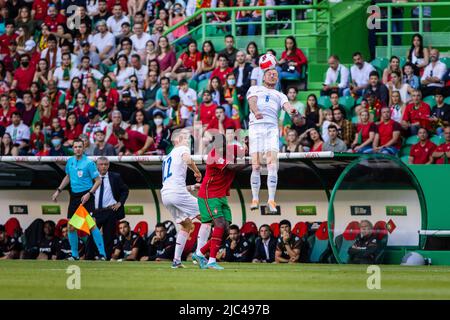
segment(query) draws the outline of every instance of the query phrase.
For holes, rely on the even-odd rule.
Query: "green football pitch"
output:
[[[450,267],[427,266],[419,267],[389,266],[380,266],[381,289],[367,289],[367,280],[372,275],[367,273],[367,266],[298,264],[294,265],[254,264],[222,264],[226,269],[221,271],[211,270],[201,270],[190,262],[185,263],[186,269],[171,269],[169,263],[119,262],[79,261],[75,263],[67,261],[0,261],[0,299],[191,299],[450,299]],[[66,286],[68,277],[67,268],[74,264],[79,266],[81,289],[68,290]]]

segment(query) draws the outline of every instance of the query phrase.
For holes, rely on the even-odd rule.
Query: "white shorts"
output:
[[[260,124],[256,124],[249,127],[249,154],[258,153],[262,153],[271,151],[279,152],[279,128],[272,125]]]
[[[188,192],[172,192],[168,191],[161,194],[163,205],[166,207],[173,217],[176,223],[180,223],[188,218],[193,219],[199,215],[199,209],[197,199]]]

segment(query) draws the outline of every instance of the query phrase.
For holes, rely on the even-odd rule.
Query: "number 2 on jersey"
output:
[[[162,174],[163,172],[163,182],[173,174],[170,171],[170,170],[172,159],[171,157],[170,157],[163,161]],[[166,169],[167,167],[167,171]]]

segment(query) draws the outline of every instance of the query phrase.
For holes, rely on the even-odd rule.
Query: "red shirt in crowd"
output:
[[[120,96],[118,91],[115,89],[110,89],[110,90],[106,96],[105,93],[100,90],[97,91],[97,98],[101,96],[103,96],[105,99],[106,108],[111,109],[115,106],[116,106],[119,101]]]
[[[128,0],[107,0],[107,9],[109,13],[112,13],[113,8],[116,3],[119,2],[120,2],[121,8],[125,15],[128,14],[128,4],[127,6]]]
[[[419,142],[411,147],[410,154],[411,157],[413,157],[413,164],[426,164],[429,160],[432,154],[435,150],[437,146],[432,142],[428,139],[423,146],[420,141]]]
[[[435,152],[446,152],[446,153],[450,152],[450,142],[447,142],[449,143],[439,145],[435,150]],[[438,164],[444,164],[445,162],[445,157],[440,157],[442,158],[437,159],[435,163]]]
[[[15,70],[14,75],[14,80],[18,80],[17,81],[16,89],[19,91],[24,91],[29,90],[30,87],[33,81],[35,70],[35,68],[31,63],[29,67],[25,69],[21,67],[19,67]]]
[[[316,148],[314,148],[314,146],[311,147],[310,152],[321,152],[323,148],[323,142]]]
[[[50,0],[34,0],[33,3],[32,8],[35,12],[34,20],[44,20],[44,19],[47,15],[48,5],[49,7]]]
[[[285,50],[282,54],[281,58],[287,60],[288,62],[292,61],[297,63],[296,69],[300,74],[301,72],[302,65],[307,64],[307,59],[301,49],[297,48],[295,52],[295,54],[287,55],[287,53]]]
[[[0,54],[8,54],[9,52],[9,45],[11,41],[16,39],[18,35],[15,33],[11,34],[13,35],[7,35],[6,33],[0,36]]]
[[[144,147],[145,143],[147,140],[147,136],[137,131],[132,130],[130,129],[126,129],[127,134],[128,132],[128,137],[127,139],[123,138],[122,141],[126,149],[133,153],[135,153],[142,149]]]
[[[0,108],[0,125],[6,128],[8,126],[11,124],[11,120],[12,114],[13,113],[16,111],[16,108],[12,108],[10,107],[7,111],[2,108]]]
[[[180,58],[183,62],[183,67],[189,69],[196,70],[198,62],[202,60],[200,51],[193,54],[189,54],[185,52],[180,56]]]
[[[393,137],[393,132],[396,131],[401,131],[401,125],[397,122],[391,119],[386,123],[382,121],[381,121],[379,125],[378,126],[379,142],[379,146],[383,146],[389,142]],[[399,150],[401,147],[401,139],[399,138],[396,144],[391,146],[398,148]]]
[[[213,103],[209,106],[208,106],[203,103],[200,106],[199,111],[200,109],[200,120],[203,125],[209,125],[210,121],[215,118],[215,113],[217,106],[215,103]]]
[[[81,107],[77,105],[73,110],[73,111],[76,115],[79,120],[80,118],[81,117],[88,119],[88,115],[90,108],[91,107],[87,104],[86,103],[83,107],[83,109],[81,109]]]
[[[404,111],[403,117],[402,120],[406,121],[412,124],[416,123],[420,123],[421,126],[428,128],[430,124],[429,120],[428,119],[430,115],[431,111],[430,112],[430,107],[427,103],[421,102],[420,106],[417,109],[414,104],[415,103],[411,103],[407,105]]]
[[[58,13],[54,18],[49,17],[51,16],[46,16],[44,20],[44,24],[48,26],[50,31],[52,32],[56,32],[57,30],[57,26],[60,24],[64,25],[66,22],[66,18],[62,15]]]
[[[44,135],[41,131],[37,136],[37,134],[33,132],[30,137],[30,146],[32,150],[38,150],[38,149],[36,145],[39,141],[42,145],[43,146],[45,138],[44,139]]]
[[[375,123],[371,122],[369,122],[366,124],[358,123],[357,126],[357,130],[358,134],[361,132],[362,143],[368,140],[370,136],[370,132],[372,132],[376,133],[377,128],[376,127]]]
[[[221,80],[222,85],[225,85],[226,81],[226,77],[229,73],[233,73],[233,69],[229,67],[222,71],[220,68],[221,67],[218,67],[214,69],[210,77],[210,79],[217,77]]]
[[[223,126],[225,130],[229,129],[233,129],[235,130],[237,129],[235,121],[234,121],[228,117],[225,116],[223,123]],[[212,129],[219,129],[219,122],[217,118],[215,116],[209,123],[208,127],[207,125],[207,130]]]
[[[74,128],[70,129],[66,128],[65,132],[64,130],[64,135],[66,140],[74,140],[79,137],[80,134],[82,134],[83,128],[81,124],[77,124]]]

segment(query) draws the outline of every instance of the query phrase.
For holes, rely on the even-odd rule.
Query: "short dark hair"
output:
[[[239,232],[240,229],[239,228],[236,224],[232,224],[234,225],[230,225],[229,230],[237,230]]]
[[[224,54],[222,53],[218,55],[218,59],[223,58],[224,58],[228,61],[229,61],[228,57]]]
[[[228,38],[232,38],[234,41],[234,36],[232,34],[228,34],[223,38],[227,39]]]
[[[123,220],[119,222],[119,226],[121,224],[128,224],[126,225],[130,226],[129,222],[127,220]]]
[[[164,228],[166,231],[166,225],[165,227],[164,223],[160,222],[161,223],[157,223],[155,226],[155,230],[157,228]]]
[[[163,80],[167,80],[169,83],[170,85],[170,79],[167,77],[161,77],[160,82],[161,84]]]
[[[114,135],[118,136],[121,135],[125,134],[125,130],[123,128],[119,127],[118,127],[114,129]]]
[[[379,75],[377,71],[375,70],[374,70],[370,72],[369,77],[369,78],[373,76],[377,76],[375,77],[379,78]]]
[[[73,145],[75,145],[75,143],[81,143],[83,146],[84,148],[84,143],[80,138],[76,138],[75,140],[74,138]]]
[[[224,111],[225,113],[225,108],[221,105],[219,106],[218,107],[217,105],[216,110],[219,109]]]
[[[353,53],[352,58],[356,56],[362,56],[361,52],[357,51]]]
[[[264,227],[269,229],[270,233],[271,231],[270,226],[268,224],[264,224],[259,227],[259,232],[263,227],[264,229]]]
[[[333,129],[335,129],[337,131],[338,130],[336,126],[334,124],[330,124],[328,127],[328,130]]]
[[[281,227],[283,225],[288,225],[289,227],[290,228],[291,228],[291,224],[289,220],[285,219],[283,221],[282,219],[279,223],[279,227]]]
[[[171,96],[169,99],[169,100],[173,100],[177,102],[178,104],[180,101],[180,97],[177,95],[173,95],[175,96]]]
[[[188,84],[188,81],[185,79],[181,79],[178,84],[181,85]]]

